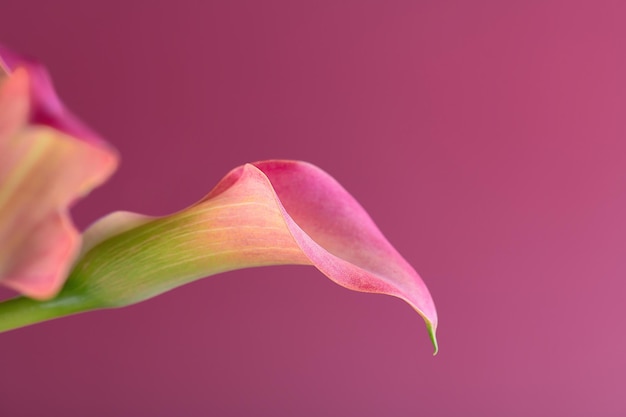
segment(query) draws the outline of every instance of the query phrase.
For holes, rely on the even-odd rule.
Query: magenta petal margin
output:
[[[0,82],[2,78],[2,72],[8,75],[19,69],[24,69],[28,74],[29,84],[29,117],[28,122],[33,125],[40,125],[52,128],[77,140],[94,144],[104,148],[114,153],[113,148],[88,127],[81,122],[75,115],[64,106],[56,93],[50,76],[46,68],[34,60],[20,55],[0,44]]]
[[[391,295],[403,299],[424,318],[436,349],[435,333],[437,325],[437,315],[433,300],[426,286],[418,274],[387,240],[361,205],[332,177],[320,169],[310,164],[296,161],[262,161],[236,169],[222,181],[228,183],[235,177],[264,174],[272,186],[287,227],[300,248],[312,264],[332,280],[347,288],[358,291]]]

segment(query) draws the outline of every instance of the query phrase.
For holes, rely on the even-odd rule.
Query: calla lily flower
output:
[[[295,161],[263,161],[238,167],[232,171],[201,201],[175,214],[157,218],[124,212],[114,213],[100,220],[85,232],[82,252],[65,286],[57,298],[41,303],[25,299],[16,299],[0,304],[0,331],[91,309],[118,307],[136,303],[197,279],[218,273],[242,268],[284,264],[306,264],[314,266],[336,283],[352,290],[392,295],[404,300],[424,318],[436,352],[437,348],[435,335],[437,316],[434,304],[427,288],[417,273],[389,243],[366,212],[351,195],[328,174],[311,164]]]
[[[117,155],[110,147],[84,126],[64,107],[57,97],[45,69],[34,62],[25,59],[0,46],[0,283],[32,298],[45,299],[52,297],[60,290],[80,249],[81,239],[68,214],[69,207],[75,200],[106,180],[117,166]]]

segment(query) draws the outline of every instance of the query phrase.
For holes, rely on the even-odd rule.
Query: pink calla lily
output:
[[[55,295],[63,284],[80,248],[81,239],[68,214],[69,207],[75,200],[106,180],[117,166],[117,153],[83,125],[65,108],[56,96],[48,75],[42,66],[18,56],[0,45],[0,283],[32,298],[46,299]]]
[[[21,322],[17,317],[12,323],[2,325],[2,305],[0,305],[0,330],[11,328],[50,318],[92,309],[124,306],[144,300],[199,278],[234,269],[281,264],[311,264],[338,284],[359,291],[393,295],[406,301],[424,318],[436,351],[437,314],[429,291],[417,273],[398,253],[385,238],[365,211],[332,177],[313,165],[295,161],[264,161],[239,167],[230,172],[208,195],[195,205],[169,216],[154,218],[131,213],[118,212],[102,219],[86,231],[82,254],[59,298],[49,301],[39,312],[31,302],[17,300],[5,307],[5,311],[26,312]]]

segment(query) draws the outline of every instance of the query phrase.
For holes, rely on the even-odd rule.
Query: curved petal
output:
[[[115,154],[114,150],[94,132],[85,125],[71,112],[64,106],[55,91],[50,76],[45,68],[34,60],[20,55],[0,44],[0,67],[4,67],[5,74],[9,75],[19,69],[25,70],[28,74],[30,84],[28,93],[29,101],[29,124],[48,126],[77,140],[91,143],[105,149],[109,152]]]
[[[56,96],[45,69],[33,62],[23,59],[0,46],[0,283],[31,297],[41,299],[52,297],[59,291],[80,248],[80,237],[69,217],[68,210],[73,201],[107,179],[116,168],[117,154],[66,110]]]
[[[417,273],[392,246],[380,231],[367,213],[347,191],[329,175],[311,164],[291,161],[268,161],[253,164],[267,176],[277,195],[287,225],[293,237],[314,266],[337,283],[352,290],[392,295],[402,299],[410,305],[424,318],[436,349],[435,333],[437,325],[437,315],[433,300],[425,284]]]
[[[96,299],[105,307],[128,305],[149,298],[190,281],[224,271],[257,266],[285,264],[312,264],[335,282],[352,290],[393,295],[406,301],[424,318],[436,349],[435,331],[437,324],[437,315],[431,296],[421,278],[388,242],[362,207],[328,174],[308,163],[292,161],[265,161],[239,167],[232,171],[200,202],[173,215],[154,219],[130,213],[116,213],[103,219],[87,230],[89,250],[79,261],[68,283],[68,294],[85,293]]]

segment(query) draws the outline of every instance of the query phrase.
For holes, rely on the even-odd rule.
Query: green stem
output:
[[[0,302],[0,333],[10,330],[45,321],[82,312],[94,308],[93,302],[79,295],[61,294],[56,298],[45,301],[38,301],[23,297],[19,297]]]

